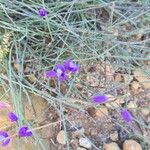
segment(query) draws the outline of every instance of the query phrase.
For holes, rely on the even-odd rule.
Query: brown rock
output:
[[[94,118],[96,115],[96,109],[93,107],[88,107],[87,110],[88,114],[92,117]]]
[[[120,150],[119,145],[118,147],[117,143],[113,142],[111,143],[106,144],[102,147],[104,147],[104,150]]]
[[[141,146],[140,145],[140,144],[133,140],[126,140],[123,144],[123,150],[142,150]]]

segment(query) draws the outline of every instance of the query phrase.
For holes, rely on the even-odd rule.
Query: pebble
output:
[[[77,150],[86,150],[86,149],[81,147],[77,147]]]
[[[92,145],[88,139],[86,138],[81,137],[79,140],[79,145],[85,148],[89,149],[93,146]]]
[[[118,147],[117,143],[113,142],[111,143],[106,144],[102,147],[104,147],[104,150],[120,150],[119,145]]]
[[[126,140],[123,144],[123,150],[142,150],[141,146],[140,145],[140,144],[133,140]]]
[[[150,114],[150,110],[147,108],[143,108],[141,111],[144,116],[146,116]]]
[[[110,135],[110,139],[113,141],[117,141],[118,139],[118,132],[116,131]]]
[[[86,129],[82,128],[78,130],[77,129],[74,133],[73,131],[73,136],[76,137],[78,137],[84,134],[85,130]]]
[[[137,105],[134,101],[130,101],[127,106],[129,109],[133,109],[137,108]]]
[[[93,136],[97,136],[98,133],[96,128],[91,128],[90,131],[90,135]]]
[[[115,77],[115,81],[119,82],[123,82],[124,81],[124,77],[120,74],[116,74]]]
[[[135,81],[134,80],[131,84],[131,89],[134,90],[134,91],[139,89],[140,88],[142,87],[140,86],[139,82]]]
[[[62,144],[63,145],[67,144],[66,143],[65,136],[65,132],[66,131],[62,130],[58,133],[57,138],[58,143]]]

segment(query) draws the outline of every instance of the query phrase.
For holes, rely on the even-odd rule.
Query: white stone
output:
[[[77,147],[77,150],[86,150],[86,149],[81,147]]]
[[[79,140],[79,145],[85,148],[89,148],[88,149],[92,147],[91,142],[86,138],[81,137]]]

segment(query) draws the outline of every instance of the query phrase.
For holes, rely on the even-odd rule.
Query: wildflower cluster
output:
[[[49,78],[56,78],[60,81],[63,81],[67,79],[67,77],[66,72],[69,71],[72,73],[76,72],[77,70],[78,72],[79,66],[74,63],[72,62],[74,61],[69,60],[65,60],[63,65],[61,64],[57,64],[54,68],[53,70],[49,70],[44,73],[44,77],[45,76]],[[108,98],[104,95],[95,95],[93,96],[92,97],[92,102],[96,104],[105,104],[103,103],[107,102]],[[123,120],[127,123],[133,122],[132,121],[133,119],[131,115],[127,109],[124,109],[120,111],[120,114]],[[39,8],[38,11],[39,16],[41,17],[45,17],[47,14],[46,10],[43,8]]]
[[[74,73],[78,71],[79,70],[79,66],[74,63],[72,63],[74,62],[70,60],[66,60],[65,59],[64,64],[57,64],[54,68],[53,70],[49,70],[44,72],[44,76],[48,77],[49,78],[56,78],[60,81],[64,81],[68,79],[67,74],[67,72]]]
[[[3,144],[0,144],[4,147],[8,145],[10,141],[11,138],[9,137],[8,133],[4,131],[0,131],[0,142]],[[19,130],[17,134],[19,137],[27,137],[32,135],[32,134],[31,130],[30,132],[27,126],[21,126],[23,127],[19,128]],[[17,117],[15,113],[11,112],[8,112],[7,117],[10,122],[17,122],[19,118]],[[0,107],[1,109],[3,108],[7,108],[8,106],[8,104],[3,102],[0,103]]]
[[[74,73],[78,71],[79,70],[79,66],[71,60],[65,60],[63,64],[59,64],[55,65],[53,69],[52,70],[48,70],[44,72],[44,76],[48,78],[55,78],[60,81],[64,81],[68,79],[67,73]],[[98,104],[103,104],[107,102],[108,100],[107,96],[103,95],[100,95],[98,94],[91,97],[93,103]],[[3,144],[1,144],[3,147],[9,144],[11,138],[8,134],[8,133],[4,131],[0,131],[0,142]],[[121,110],[120,111],[120,115],[125,122],[126,123],[131,123],[133,119],[132,116],[127,109],[123,109]],[[21,126],[23,127],[19,128],[17,135],[20,137],[27,137],[32,136],[32,134],[31,130],[29,130],[27,126]],[[9,112],[7,115],[8,120],[13,123],[18,121],[19,118],[18,117],[14,112]],[[38,16],[43,17],[47,16],[47,13],[45,9],[43,8],[39,8],[38,11]],[[8,106],[8,105],[4,103],[0,103],[0,108],[7,108]],[[1,44],[0,46],[0,51],[1,49]],[[8,42],[8,39],[7,40]]]

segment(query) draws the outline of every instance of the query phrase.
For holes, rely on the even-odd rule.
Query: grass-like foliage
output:
[[[33,132],[33,138],[35,142],[39,144],[40,149],[48,149],[36,131],[42,128],[37,123],[39,115],[32,120],[25,119],[24,102],[25,97],[27,97],[29,105],[34,107],[32,102],[31,93],[41,97],[48,103],[48,107],[51,106],[58,112],[60,121],[66,133],[68,129],[66,123],[72,123],[65,113],[65,108],[75,109],[78,113],[85,111],[87,107],[93,107],[97,109],[102,106],[94,103],[91,99],[94,94],[105,95],[112,95],[117,98],[124,100],[124,104],[119,105],[115,110],[118,115],[121,109],[122,112],[124,107],[126,108],[128,103],[134,96],[130,95],[130,87],[132,82],[136,81],[134,71],[138,69],[142,70],[142,76],[146,76],[147,85],[150,84],[150,69],[148,69],[150,58],[150,4],[149,0],[141,0],[137,1],[125,0],[37,0],[0,0],[0,81],[4,91],[1,97],[2,101],[6,95],[10,95],[14,111],[18,117],[18,127],[22,127],[25,123]],[[130,124],[122,123],[120,118],[113,115],[110,109],[110,114],[106,117],[129,134],[129,136],[136,138],[144,144],[148,142],[147,138],[135,131],[136,129]],[[59,71],[54,67],[60,64],[64,65],[67,60],[74,60],[72,66],[76,65],[76,70],[71,72],[67,71],[67,79],[61,81],[56,78],[52,78],[45,76],[45,72],[51,70],[56,71],[56,74],[64,72],[60,69]],[[136,110],[140,110],[140,104],[139,107],[130,111],[134,111],[132,118],[127,110],[125,117],[129,121],[133,119],[133,124],[137,124],[146,130],[150,127],[140,120],[136,114]],[[124,80],[119,82],[114,79],[119,73]],[[66,134],[66,149],[70,149],[69,138]],[[89,77],[96,84],[98,81],[100,84],[95,87],[89,81]],[[144,87],[142,82],[144,96],[150,89]],[[92,147],[99,149],[94,142]],[[48,110],[44,110],[41,114],[46,114]],[[120,89],[124,92],[119,94]],[[96,66],[93,70],[91,66]],[[109,67],[110,74],[107,72]],[[43,128],[49,125],[45,124]],[[7,49],[7,52],[3,52]],[[96,72],[94,75],[92,72]],[[106,99],[101,101],[107,101]]]

